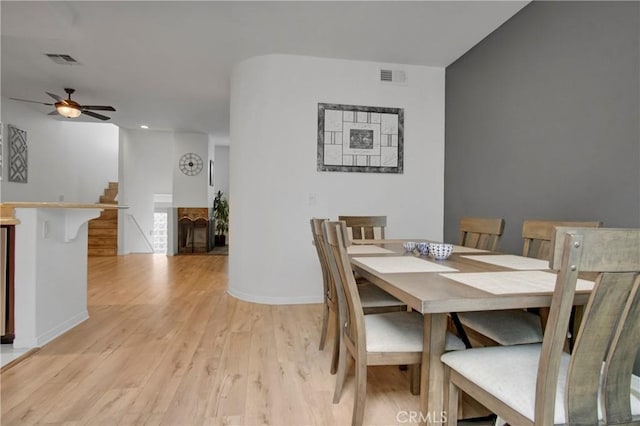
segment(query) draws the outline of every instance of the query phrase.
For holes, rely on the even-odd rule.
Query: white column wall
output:
[[[282,55],[270,55],[245,60],[234,69],[231,86],[231,104],[230,221],[229,293],[244,300],[275,304],[318,302],[322,300],[321,276],[316,253],[312,246],[309,219],[313,217],[335,218],[339,215],[388,215],[387,237],[443,238],[444,116],[444,95],[445,73],[443,68],[401,66],[408,72],[408,85],[403,86],[378,83],[379,67],[385,64]],[[317,132],[317,106],[318,102],[404,108],[404,174],[379,174],[318,172],[316,164]]]

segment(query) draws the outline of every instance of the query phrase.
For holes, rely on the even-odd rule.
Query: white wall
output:
[[[175,207],[208,207],[208,160],[209,156],[208,151],[208,136],[204,134],[186,133],[174,133],[174,150],[175,158],[173,170],[173,202]],[[198,175],[192,176],[186,175],[180,171],[178,164],[180,157],[187,153],[195,153],[204,161],[202,170]]]
[[[229,172],[230,150],[229,146],[216,145],[214,150],[215,150],[214,184],[215,192],[219,190],[223,192],[228,200],[230,196],[229,189]]]
[[[149,248],[135,224],[133,218],[137,222],[146,238],[150,241],[153,228],[154,194],[172,194],[173,158],[173,133],[147,130],[129,130],[121,129],[122,136],[121,141],[122,163],[120,174],[120,203],[129,207],[119,215],[119,232],[124,236],[123,253],[140,252],[149,252]]]
[[[1,201],[58,201],[83,202],[96,203],[109,181],[118,181],[118,128],[110,123],[90,123],[71,121],[58,121],[23,103],[2,97],[3,153],[2,186]],[[28,158],[28,180],[27,184],[8,182],[9,148],[9,136],[7,126],[10,124],[27,132]]]
[[[119,244],[122,248],[121,254],[136,252],[151,252],[142,235],[150,242],[153,228],[154,194],[172,194],[173,207],[208,207],[208,167],[206,163],[208,156],[208,137],[203,134],[179,133],[145,130],[129,130],[121,129],[120,142],[121,147],[120,170],[120,202],[130,208],[121,212],[119,218],[119,234],[123,236]],[[195,176],[186,176],[179,169],[178,164],[180,156],[189,152],[198,153],[205,163],[201,173]],[[138,230],[130,215],[134,217],[142,230]],[[176,218],[169,215],[169,220],[173,221]],[[169,255],[173,250],[169,249]]]
[[[380,84],[377,80],[379,66],[385,64],[282,55],[270,55],[246,60],[234,69],[231,86],[231,141],[233,147],[230,159],[230,222],[229,293],[245,300],[268,303],[295,303],[318,302],[322,300],[321,276],[316,253],[312,246],[309,219],[313,217],[335,218],[339,215],[388,215],[387,237],[442,238],[443,219],[444,129],[444,96],[445,70],[440,68],[403,66],[408,72],[409,85],[405,86]],[[318,172],[316,164],[317,130],[317,106],[318,102],[404,108],[404,174],[378,174]]]
[[[220,190],[226,195],[228,200],[229,192],[229,139],[218,136],[214,136],[210,135],[209,140],[209,159],[214,161],[214,186],[208,186],[210,215],[212,214],[211,210],[213,205],[213,201],[218,190]]]

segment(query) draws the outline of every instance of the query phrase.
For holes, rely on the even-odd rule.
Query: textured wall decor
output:
[[[17,128],[11,125],[8,125],[9,147],[9,155],[8,178],[9,182],[27,183],[28,171],[27,142],[27,136],[26,131]]]
[[[403,173],[403,127],[404,113],[402,108],[373,107],[335,104],[318,103],[318,129],[317,162],[318,171],[397,173]]]

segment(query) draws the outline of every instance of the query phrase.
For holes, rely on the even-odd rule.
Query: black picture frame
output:
[[[212,187],[214,186],[214,162],[213,160],[209,160],[209,186]]]
[[[362,106],[325,103],[318,103],[317,166],[318,171],[380,173],[403,173],[403,148],[404,108]]]

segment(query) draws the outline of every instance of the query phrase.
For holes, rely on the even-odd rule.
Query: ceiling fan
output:
[[[71,96],[76,90],[68,87],[63,90],[68,94],[68,98],[64,99],[52,93],[46,92],[46,93],[57,102],[53,103],[48,103],[23,99],[11,98],[9,99],[40,104],[51,106],[53,106],[57,109],[48,114],[53,115],[58,114],[68,118],[74,118],[80,116],[80,114],[85,114],[100,120],[108,120],[111,118],[91,111],[97,110],[102,111],[116,111],[112,106],[94,105],[82,105],[71,99]]]

